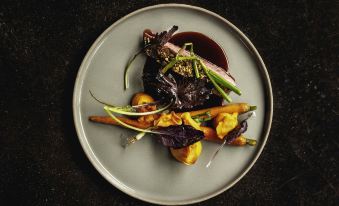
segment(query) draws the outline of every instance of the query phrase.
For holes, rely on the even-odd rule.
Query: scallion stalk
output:
[[[108,107],[110,111],[121,114],[132,116],[140,116],[154,114],[159,113],[167,109],[171,106],[172,102],[171,102],[163,107],[162,107],[159,109],[153,111],[145,112],[137,112],[136,110],[141,107],[144,106],[155,104],[156,103],[151,103],[142,105],[130,106],[131,105],[123,106],[115,106],[102,101],[95,97],[93,93],[89,90],[90,93],[93,98],[98,102]]]
[[[171,68],[178,62],[180,61],[191,60],[195,60],[198,58],[195,56],[180,56],[178,57],[177,57],[169,62],[161,71],[163,73],[165,73]]]
[[[124,80],[125,90],[129,88],[129,79],[128,74],[130,67],[132,63],[136,58],[138,55],[142,53],[145,48],[142,49],[135,54],[132,58],[132,59],[129,60],[125,68],[124,76]]]
[[[141,116],[154,114],[159,113],[169,108],[170,107],[172,103],[170,103],[165,106],[159,109],[153,111],[145,112],[136,112],[123,110],[118,107],[110,106],[106,105],[105,107],[110,111],[115,113],[131,116]]]
[[[222,78],[218,74],[211,70],[208,70],[208,71],[214,79],[218,84],[229,89],[239,95],[241,95],[241,93],[240,89],[235,86],[234,85],[229,83],[229,82]]]
[[[177,59],[174,59],[170,61],[161,71],[163,73],[165,73],[177,63]]]
[[[108,106],[104,106],[104,109],[111,118],[120,124],[125,127],[136,131],[148,133],[159,134],[159,132],[154,131],[145,129],[141,129],[127,124],[118,119],[110,110]]]
[[[210,80],[214,86],[224,99],[229,102],[232,102],[232,100],[220,86],[216,83],[214,79],[210,74],[208,71],[208,69],[204,63],[200,60],[199,61],[199,62],[201,65],[203,69],[207,76]]]
[[[195,73],[196,78],[200,79],[198,78],[200,78],[199,70],[198,72],[197,64],[196,60],[192,60],[193,62],[193,66]]]

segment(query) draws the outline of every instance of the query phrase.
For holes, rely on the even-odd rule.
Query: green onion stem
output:
[[[198,123],[200,123],[208,121],[212,119],[211,117],[205,118],[197,117],[199,118],[191,118]]]
[[[204,119],[200,118],[192,118],[195,122],[200,123],[204,122]]]
[[[104,106],[104,109],[108,114],[111,118],[123,126],[130,129],[141,132],[150,133],[158,134],[160,133],[151,130],[139,129],[141,128],[134,127],[123,122],[116,117],[110,110],[108,106]]]
[[[193,43],[187,43],[184,45],[189,45],[190,47],[190,53],[192,57],[194,54]]]
[[[192,120],[193,118],[196,122],[200,123],[199,122],[201,123],[202,122],[208,121],[212,119],[210,111],[207,111],[207,112],[193,116],[192,115]]]
[[[108,110],[112,112],[125,115],[134,116],[141,116],[155,114],[161,112],[165,110],[171,106],[172,102],[167,105],[159,109],[153,111],[145,112],[135,112],[123,110],[122,109],[118,107],[114,107],[106,105],[105,106],[107,109]]]
[[[170,61],[161,71],[163,73],[165,73],[176,64],[178,60],[176,59],[174,59]]]
[[[102,101],[95,97],[93,93],[89,90],[90,93],[93,98],[98,102],[106,106],[108,106],[109,110],[116,113],[128,115],[133,116],[141,116],[145,115],[154,114],[161,112],[167,109],[171,106],[171,103],[168,104],[161,108],[154,111],[146,112],[136,112],[136,109],[141,107],[143,106],[152,105],[152,104],[156,105],[156,102],[142,105],[130,106],[131,105],[123,106],[115,106]]]
[[[202,116],[204,116],[211,117],[211,113],[209,109],[208,111],[200,114],[198,114],[194,116],[191,117],[193,118],[198,118]]]
[[[176,59],[179,57],[181,52],[186,49],[187,46],[190,46],[190,54],[192,57],[193,53],[193,43],[185,43],[182,47],[178,52],[176,56]]]
[[[232,102],[232,100],[220,86],[216,83],[214,79],[210,74],[208,71],[208,69],[204,63],[200,60],[199,61],[199,62],[201,65],[203,69],[207,76],[210,80],[214,86],[224,99],[229,102]]]
[[[130,137],[126,139],[125,140],[122,144],[122,146],[126,148],[128,146],[136,142],[137,141],[138,141],[143,138],[146,134],[145,132],[141,132],[136,135],[131,137]]]
[[[240,89],[232,84],[229,83],[229,82],[222,78],[218,74],[211,70],[208,70],[208,71],[217,83],[231,90],[236,93],[236,94],[241,95],[241,93]]]
[[[112,105],[102,101],[95,97],[91,90],[89,90],[89,92],[93,99],[102,104],[113,107],[115,106]]]
[[[186,49],[186,46],[190,46],[190,53],[191,57],[195,57],[194,53],[193,44],[194,43],[185,43],[182,49]],[[200,78],[200,76],[197,66],[196,59],[194,59],[192,60],[193,66],[195,73],[196,78]],[[178,53],[179,55],[179,52]]]
[[[196,60],[192,60],[193,62],[193,66],[195,73],[196,78],[198,78],[199,80],[200,76],[197,66]]]
[[[128,74],[130,67],[132,63],[136,58],[138,55],[142,53],[145,48],[142,49],[135,54],[132,58],[132,59],[129,60],[125,68],[124,76],[125,90],[129,88],[129,79]]]
[[[198,58],[194,56],[180,56],[170,61],[161,71],[163,73],[165,73],[171,68],[179,61],[191,60],[195,60]]]

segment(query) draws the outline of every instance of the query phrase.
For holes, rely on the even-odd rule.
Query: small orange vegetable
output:
[[[154,99],[149,95],[145,93],[141,92],[137,93],[132,97],[132,98],[131,102],[132,106],[140,105],[154,102]],[[138,118],[138,121],[142,123],[151,124],[154,120],[158,118],[158,115],[145,115],[147,116],[142,116]],[[147,105],[149,106],[142,107],[137,110],[140,112],[145,112],[152,111],[156,110],[156,105]]]
[[[140,116],[137,120],[142,123],[153,124],[154,121],[158,119],[160,115],[156,114],[151,114],[153,115]]]
[[[241,135],[235,139],[232,143],[232,145],[241,146],[246,145],[246,138],[242,135]]]
[[[207,127],[201,126],[201,128],[204,133],[204,140],[209,141],[215,142],[218,143],[222,143],[223,140],[218,137],[216,132],[215,129],[211,128],[212,127]],[[236,146],[240,146],[249,145],[253,146],[256,145],[257,141],[252,139],[246,138],[245,136],[241,135],[235,139],[231,144],[231,145]]]
[[[200,155],[202,150],[202,146],[201,141],[199,141],[195,143],[186,147],[177,149],[171,148],[170,147],[170,151],[173,157],[180,162],[181,162],[187,165],[191,165],[195,163]]]
[[[128,119],[130,118],[120,117],[116,117],[120,120],[125,123],[138,128],[145,129],[146,129],[152,126],[152,125],[145,122],[140,122],[136,120]],[[114,125],[121,125],[110,117],[106,116],[90,116],[89,119],[91,121],[99,123]]]
[[[196,129],[197,130],[201,130],[200,125],[200,123],[198,123],[194,120],[192,118],[189,112],[184,112],[181,116],[182,119],[185,125],[189,125]]]
[[[238,125],[238,119],[237,121],[238,113],[228,114],[230,113],[219,113],[215,119],[215,123],[217,135],[220,139],[222,139],[232,130]]]
[[[174,125],[180,125],[182,124],[182,120],[176,113],[172,111],[172,112],[168,114],[162,113],[158,119],[154,121],[154,126],[165,127],[171,126]]]
[[[204,134],[204,140],[216,142],[221,143],[222,141],[223,140],[219,139],[215,130],[216,129],[214,129],[210,127],[201,126],[201,128]]]
[[[144,104],[150,103],[154,102],[154,99],[149,95],[145,93],[141,92],[137,93],[132,97],[131,103],[133,107],[134,106]]]
[[[257,142],[256,140],[246,138],[245,136],[241,135],[235,139],[232,143],[232,145],[237,146],[242,146],[246,145],[255,146]]]

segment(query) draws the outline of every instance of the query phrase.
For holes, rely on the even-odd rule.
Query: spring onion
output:
[[[145,112],[140,112],[130,111],[120,108],[125,108],[123,107],[118,107],[106,105],[107,109],[112,112],[125,115],[132,116],[141,116],[155,114],[159,113],[169,108],[172,104],[173,103],[170,103],[159,109],[153,111]],[[131,108],[133,108],[132,106]]]
[[[212,83],[217,90],[224,99],[229,102],[232,102],[232,100],[221,87],[217,84],[215,80],[210,74],[207,67],[206,66],[200,59],[199,62],[201,65],[208,78],[209,78]]]
[[[209,73],[218,84],[233,91],[234,92],[239,95],[241,95],[241,93],[240,89],[232,84],[231,84],[223,78],[219,77],[221,76],[219,75],[213,71],[212,70],[208,70]]]
[[[95,97],[91,91],[89,90],[90,93],[93,98],[100,103],[104,105],[111,111],[115,113],[127,115],[132,116],[138,116],[149,115],[159,113],[166,110],[167,109],[171,106],[172,102],[156,110],[147,112],[137,112],[137,108],[144,107],[142,106],[154,105],[159,102],[154,102],[147,104],[132,106],[129,105],[125,106],[115,106],[102,101]]]
[[[110,111],[109,106],[104,106],[104,109],[111,118],[123,126],[130,129],[141,132],[157,134],[161,134],[158,132],[147,129],[141,129],[130,125],[125,123],[120,120]]]

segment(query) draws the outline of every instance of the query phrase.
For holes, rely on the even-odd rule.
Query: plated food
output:
[[[234,25],[222,17],[205,9],[188,5],[178,4],[164,4],[144,8],[131,13],[114,23],[101,34],[93,44],[85,56],[79,69],[75,84],[73,98],[73,107],[74,123],[80,143],[87,157],[98,173],[116,188],[133,197],[152,203],[167,205],[178,205],[195,203],[208,199],[221,193],[235,185],[252,167],[258,159],[268,139],[273,113],[273,96],[268,73],[263,61],[255,47],[245,35]],[[235,146],[226,144],[219,152],[210,167],[206,169],[207,164],[221,143],[219,139],[217,143],[203,139],[200,142],[202,147],[200,155],[194,164],[187,166],[175,160],[167,147],[161,145],[158,135],[147,134],[130,146],[121,147],[121,139],[139,135],[136,139],[140,138],[139,132],[119,126],[95,123],[88,120],[89,116],[110,117],[103,108],[90,94],[89,89],[97,99],[117,105],[131,105],[130,101],[136,93],[142,92],[150,95],[159,106],[158,108],[163,108],[167,102],[158,102],[158,98],[144,89],[143,84],[143,70],[147,55],[141,54],[134,60],[128,72],[129,88],[124,91],[124,67],[133,54],[143,48],[141,44],[143,40],[142,35],[145,27],[160,32],[168,29],[174,24],[178,24],[180,30],[173,35],[169,42],[180,47],[186,43],[193,43],[194,54],[206,59],[222,68],[229,68],[228,72],[234,77],[237,87],[241,90],[242,95],[227,91],[226,93],[233,101],[227,105],[245,102],[257,106],[255,118],[249,118],[247,131],[242,135],[257,141],[256,146]],[[211,105],[205,104],[199,108],[185,110],[193,111],[215,107],[220,107],[222,98],[218,95],[209,95],[216,100]],[[136,120],[141,116],[128,116],[117,113],[112,114],[117,117]],[[199,34],[214,39],[219,45],[213,44],[207,39],[202,42]],[[213,121],[209,121],[209,125],[200,125],[208,126],[215,131]],[[131,122],[140,126],[146,126],[136,121]],[[171,68],[165,75],[173,73]],[[188,45],[186,51],[191,51]],[[211,84],[212,90],[217,91]],[[223,48],[228,56],[224,55]],[[175,113],[186,112],[182,110]]]
[[[208,37],[200,33],[194,32],[175,33],[179,28],[175,25],[170,29],[156,34],[147,28],[143,33],[143,47],[131,59],[127,64],[124,77],[125,89],[129,89],[129,68],[138,55],[146,55],[147,59],[143,69],[143,79],[144,90],[133,95],[130,105],[118,106],[103,101],[90,92],[93,98],[102,104],[108,116],[89,116],[89,121],[120,126],[137,131],[134,136],[126,138],[123,144],[125,147],[140,140],[148,133],[157,138],[162,145],[168,148],[173,157],[180,162],[190,166],[197,161],[203,150],[202,141],[212,141],[221,145],[211,155],[211,160],[205,164],[208,168],[221,148],[226,144],[235,146],[256,145],[256,140],[248,137],[244,134],[248,128],[247,119],[255,115],[254,111],[257,107],[246,103],[233,103],[229,94],[232,92],[238,95],[242,93],[235,80],[228,71],[228,65],[227,58],[220,46]]]

